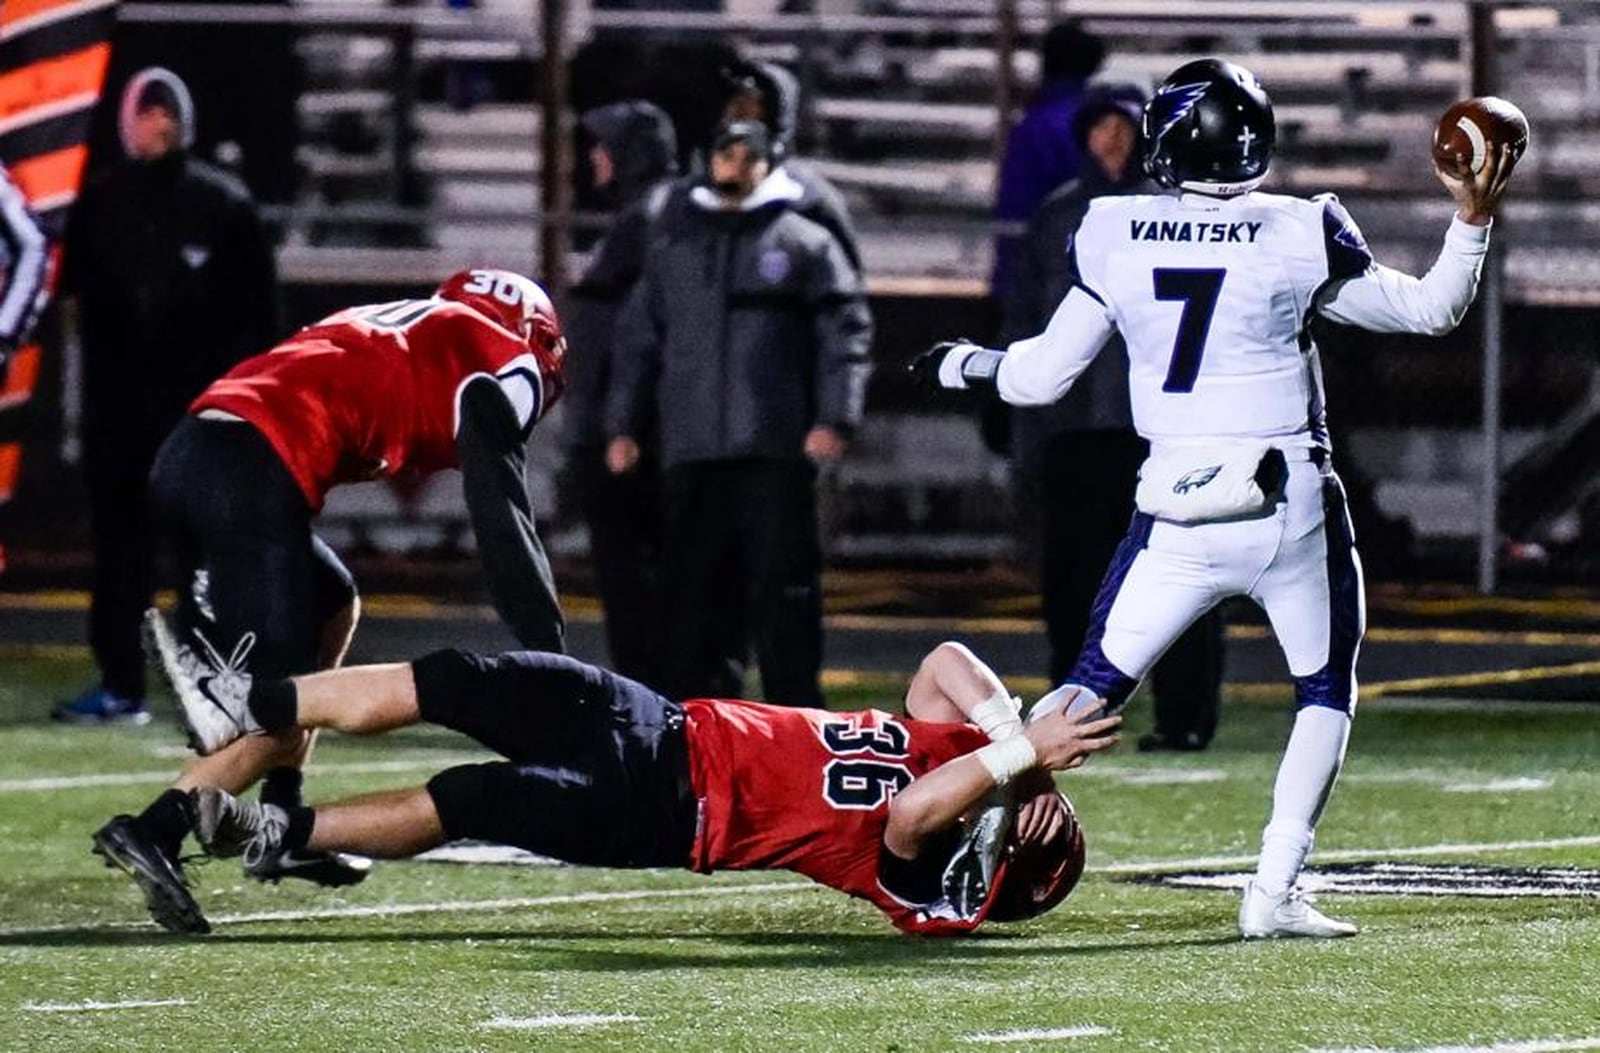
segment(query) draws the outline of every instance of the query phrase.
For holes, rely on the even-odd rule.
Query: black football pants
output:
[[[311,511],[301,490],[270,444],[252,425],[241,422],[184,418],[160,449],[151,477],[151,504],[157,527],[176,561],[179,627],[199,632],[225,658],[237,651],[249,672],[258,678],[300,675],[316,670],[323,626],[355,597],[354,581],[332,550],[311,532]]]

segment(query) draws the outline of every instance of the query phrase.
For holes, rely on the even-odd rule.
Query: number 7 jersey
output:
[[[1309,199],[1252,192],[1229,199],[1182,195],[1104,197],[1093,201],[1071,245],[1078,286],[1099,302],[1128,344],[1130,390],[1135,429],[1152,442],[1302,436],[1309,442],[1325,444],[1320,371],[1306,327],[1324,285],[1363,274],[1374,262],[1354,222],[1331,194]]]

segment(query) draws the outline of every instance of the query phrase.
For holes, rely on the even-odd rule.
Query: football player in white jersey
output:
[[[1256,874],[1245,890],[1238,923],[1243,937],[1350,935],[1356,927],[1321,914],[1298,891],[1298,878],[1344,755],[1357,694],[1354,666],[1365,623],[1363,583],[1340,482],[1331,467],[1318,359],[1307,329],[1313,314],[1375,331],[1443,334],[1459,323],[1475,294],[1490,224],[1515,162],[1508,149],[1491,150],[1480,172],[1439,176],[1459,206],[1435,264],[1420,280],[1375,263],[1356,225],[1332,194],[1306,199],[1259,192],[1276,142],[1271,102],[1253,74],[1235,64],[1209,59],[1184,65],[1168,77],[1143,111],[1147,169],[1171,194],[1097,198],[1065,252],[1075,260],[1077,280],[1042,333],[996,351],[964,342],[942,343],[911,367],[949,389],[992,389],[1012,405],[1048,405],[1066,392],[1114,330],[1127,340],[1134,425],[1152,446],[1141,472],[1136,515],[1095,600],[1090,632],[1067,684],[1039,700],[1034,717],[1066,703],[1117,710],[1168,645],[1195,619],[1228,596],[1247,595],[1265,610],[1294,678],[1297,715],[1278,774]]]

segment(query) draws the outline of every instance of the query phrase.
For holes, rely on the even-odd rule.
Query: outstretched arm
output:
[[[926,841],[953,824],[991,790],[1030,770],[1058,771],[1080,766],[1089,754],[1110,748],[1119,740],[1112,732],[1121,722],[1120,716],[1091,719],[1084,713],[1069,714],[1062,712],[1032,723],[1022,735],[991,744],[957,758],[916,779],[893,799],[884,836],[885,847],[902,859],[915,859]]]
[[[1489,230],[1515,163],[1508,145],[1490,153],[1481,169],[1462,178],[1448,175],[1435,165],[1435,173],[1459,205],[1435,263],[1421,279],[1381,265],[1373,265],[1357,276],[1329,287],[1322,294],[1316,309],[1330,320],[1381,332],[1420,332],[1438,336],[1453,330],[1462,320],[1476,293],[1482,262],[1488,248]]]
[[[468,379],[459,395],[457,444],[466,499],[495,608],[524,648],[564,652],[564,623],[549,563],[537,533],[525,478],[525,444],[537,412],[531,393],[521,408],[505,386],[516,378],[482,375]]]
[[[1043,333],[1014,343],[1004,352],[963,341],[943,342],[917,358],[910,367],[913,374],[946,389],[993,391],[1009,404],[1021,406],[1049,405],[1064,395],[1092,361],[1115,330],[1103,304],[1082,286],[1074,286],[1056,309]]]

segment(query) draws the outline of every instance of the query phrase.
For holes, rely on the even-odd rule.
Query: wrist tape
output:
[[[973,707],[969,715],[971,720],[995,742],[1022,733],[1023,727],[1020,715],[1021,699],[1009,695],[1002,687],[987,699]]]
[[[975,755],[992,776],[997,786],[1004,786],[1018,775],[1030,770],[1037,765],[1038,758],[1036,750],[1031,741],[1024,734],[994,742],[975,751]]]

